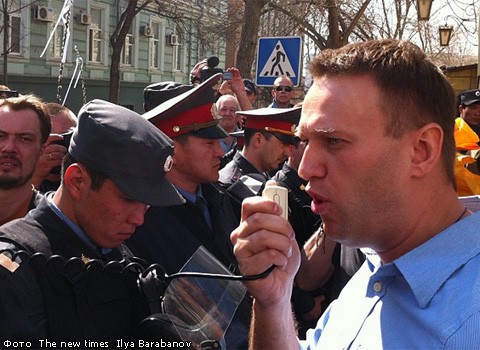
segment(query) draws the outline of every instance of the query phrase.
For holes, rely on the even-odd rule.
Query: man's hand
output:
[[[37,162],[34,174],[32,178],[32,183],[35,188],[39,188],[41,184],[48,176],[53,168],[61,165],[63,158],[67,152],[67,148],[61,145],[52,143],[54,141],[63,140],[63,136],[56,134],[51,134],[47,140],[46,145],[41,156],[40,157]]]
[[[226,70],[232,73],[232,79],[228,80],[224,80],[219,90],[220,94],[235,94],[239,103],[241,110],[249,110],[254,109],[247,95],[243,81],[242,77],[239,70],[235,67],[231,67]]]
[[[299,250],[292,227],[288,222],[279,216],[281,210],[279,206],[272,201],[259,197],[252,197],[244,200],[242,207],[242,215],[241,222],[238,228],[232,232],[231,239],[234,246],[234,250],[242,275],[252,275],[262,273],[273,265],[277,266],[269,275],[261,279],[247,283],[248,292],[256,299],[256,303],[264,304],[262,305],[290,302],[291,293],[294,277],[299,267],[300,261]]]

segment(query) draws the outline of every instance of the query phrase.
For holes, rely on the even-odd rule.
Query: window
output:
[[[174,71],[182,71],[183,65],[183,50],[181,36],[178,32],[176,34],[178,38],[178,42],[177,44],[173,46],[173,63],[172,61]]]
[[[31,8],[30,3],[25,0],[9,0],[6,4],[7,7],[5,12],[0,12],[0,54],[6,54],[12,57],[21,56],[24,58],[30,58],[30,53],[29,49],[30,41]],[[8,18],[9,24],[9,28],[3,28],[5,14]],[[4,33],[6,33],[6,39],[4,43]],[[6,47],[6,51],[4,53],[4,47]]]
[[[90,13],[91,19],[91,23],[89,27],[89,46],[88,61],[94,63],[103,63],[104,57],[103,53],[104,49],[103,36],[105,35],[104,30],[105,25],[104,22],[104,10],[95,8],[91,8]]]
[[[134,38],[132,32],[134,25],[132,25],[125,39],[125,43],[123,48],[122,51],[121,64],[131,66],[135,65],[134,64],[133,60],[134,52]]]
[[[162,42],[163,34],[163,28],[161,22],[152,22],[151,27],[153,36],[150,40],[149,45],[149,64],[151,69],[155,69],[162,70],[162,60],[161,62],[162,54],[162,48],[163,40]]]
[[[21,9],[22,5],[20,1],[13,1],[10,9],[7,14],[9,17],[10,27],[8,28],[7,49],[9,54],[20,54],[21,52]]]
[[[175,45],[174,48],[174,54],[173,69],[176,71],[180,71],[182,66],[181,63],[182,59],[181,54],[182,54],[181,45]]]
[[[61,59],[64,35],[64,29],[63,25],[59,24],[57,27],[53,37],[50,43],[49,52],[49,58],[54,59]],[[55,22],[51,24],[51,29],[52,31],[56,23]]]

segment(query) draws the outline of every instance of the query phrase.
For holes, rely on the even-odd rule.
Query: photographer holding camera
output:
[[[32,180],[33,186],[42,193],[50,191],[56,190],[60,184],[60,166],[63,158],[67,151],[73,131],[77,124],[77,117],[70,109],[57,103],[52,102],[46,104],[47,109],[51,119],[52,130],[46,144],[45,149],[37,164]]]

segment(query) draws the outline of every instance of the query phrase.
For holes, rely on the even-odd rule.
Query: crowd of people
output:
[[[227,69],[232,78],[223,79],[223,73],[203,74],[207,59],[192,68],[191,85],[163,81],[144,88],[144,114],[96,98],[83,106],[77,115],[62,105],[44,102],[37,96],[5,93],[0,100],[0,246],[0,341],[24,342],[41,348],[43,341],[92,341],[113,348],[121,341],[169,341],[173,347],[196,348],[266,349],[361,348],[477,348],[480,343],[475,331],[480,323],[479,303],[480,215],[460,201],[459,196],[480,194],[459,192],[464,177],[479,170],[475,167],[457,169],[456,156],[478,158],[480,117],[480,90],[463,91],[457,99],[449,82],[416,45],[399,40],[375,40],[324,51],[309,64],[313,82],[303,102],[295,105],[295,88],[290,76],[279,76],[272,85],[272,104],[256,109],[257,86],[234,67]],[[184,291],[197,305],[188,311],[199,316],[201,326],[191,325],[166,313],[161,302],[171,280],[203,246],[209,259],[223,266],[229,279],[244,279],[247,292],[235,304],[216,289],[206,296]],[[273,183],[288,188],[288,220],[281,218],[279,205],[261,196],[263,189]],[[201,308],[209,301],[234,305],[229,319]],[[204,327],[204,343],[189,344],[188,334]]]

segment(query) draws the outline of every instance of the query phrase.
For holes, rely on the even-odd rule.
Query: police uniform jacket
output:
[[[114,249],[106,256],[84,243],[63,220],[59,218],[49,206],[46,198],[42,198],[35,209],[30,212],[26,217],[9,222],[0,228],[0,250],[11,256],[14,252],[23,251],[14,260],[20,264],[16,270],[7,270],[4,263],[0,268],[0,313],[2,317],[0,324],[0,338],[20,341],[45,339],[58,340],[98,340],[113,341],[121,338],[126,339],[131,338],[135,325],[148,314],[147,307],[137,293],[136,280],[138,274],[120,273],[123,268],[120,263],[110,266],[110,272],[105,269],[105,263],[129,258],[131,254],[126,246]],[[99,259],[88,262],[89,259]]]
[[[301,247],[315,231],[319,228],[321,221],[320,217],[314,213],[312,211],[310,206],[312,199],[305,191],[305,186],[307,185],[307,181],[301,178],[296,170],[292,168],[285,162],[283,166],[272,179],[273,180],[282,184],[288,189],[289,207],[289,220],[296,234],[297,242]]]
[[[197,205],[188,201],[182,205],[163,207],[150,207],[145,216],[144,224],[137,229],[132,237],[127,241],[127,245],[135,255],[144,259],[149,263],[160,263],[169,274],[178,272],[198,248],[201,244],[228,268],[232,271],[236,269],[236,262],[233,252],[233,246],[230,240],[230,233],[238,226],[239,222],[235,216],[229,199],[226,194],[213,184],[202,184],[202,192],[208,206],[212,221],[212,229],[208,226],[201,210]]]
[[[234,156],[232,160],[228,163],[219,172],[219,182],[221,183],[222,187],[227,188],[239,179],[244,175],[253,174],[259,174],[265,177],[265,181],[268,178],[257,169],[244,157],[240,151],[237,151]]]
[[[239,222],[233,210],[229,197],[215,184],[202,184],[202,193],[208,205],[212,221],[212,229],[208,226],[201,210],[197,205],[188,201],[181,205],[165,207],[150,207],[145,216],[145,222],[126,243],[133,253],[152,264],[157,263],[163,266],[166,272],[170,274],[177,273],[195,252],[202,245],[226,267],[231,271],[238,274],[237,264],[233,252],[233,246],[230,240],[230,233],[238,226]],[[251,305],[250,296],[245,296],[235,313],[233,320],[226,333],[225,338],[229,348],[235,349],[248,348],[247,344]]]
[[[262,173],[258,170],[244,157],[240,151],[237,151],[232,159],[224,168],[219,171],[219,183],[228,195],[238,221],[241,219],[241,205],[244,199],[259,194],[268,178],[266,174]],[[240,180],[241,177],[248,175],[253,181],[253,186]]]

